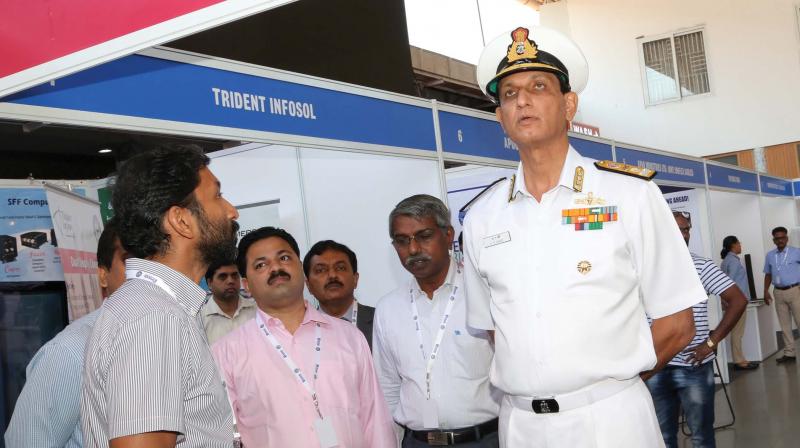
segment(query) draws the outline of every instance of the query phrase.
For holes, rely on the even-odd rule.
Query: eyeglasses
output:
[[[426,245],[432,241],[436,235],[437,230],[428,228],[417,232],[413,236],[401,235],[393,235],[391,242],[395,247],[408,247],[413,239],[420,245]]]

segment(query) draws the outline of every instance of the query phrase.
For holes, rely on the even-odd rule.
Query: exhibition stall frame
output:
[[[382,295],[407,278],[390,245],[387,226],[388,211],[403,197],[421,192],[448,198],[446,162],[515,170],[520,156],[492,114],[420,98],[157,46],[1,99],[0,116],[5,119],[225,140],[250,143],[209,154],[224,190],[234,205],[279,204],[279,223],[295,234],[304,252],[317,239],[334,238],[354,246],[363,266],[359,294],[364,303],[374,305]],[[603,138],[570,133],[571,144],[585,156],[652,168],[659,172],[654,182],[663,187],[693,189],[704,212],[698,226],[704,254],[718,263],[718,244],[727,229],[715,223],[729,218],[711,213],[718,192],[731,195],[728,202],[757,199],[759,218],[749,213],[741,223],[759,230],[763,241],[752,245],[754,260],[767,251],[766,225],[791,217],[786,227],[797,228],[796,188],[800,183],[697,158]],[[295,183],[284,197],[276,198],[269,190],[272,177]],[[767,339],[778,328],[773,316],[764,315],[763,337]],[[341,213],[357,211],[353,219],[366,223],[356,227],[336,211],[334,198],[341,202]],[[770,354],[769,346],[753,356],[762,359]],[[5,181],[2,186],[19,186],[25,181]],[[326,217],[314,210],[325,210]]]

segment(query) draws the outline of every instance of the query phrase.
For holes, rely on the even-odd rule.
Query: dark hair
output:
[[[345,254],[348,258],[352,269],[354,273],[357,273],[357,258],[355,253],[350,248],[345,245],[332,240],[325,240],[315,243],[307,253],[303,260],[303,269],[306,276],[308,276],[310,270],[312,257],[315,256],[320,255],[329,250],[341,252]]]
[[[773,229],[771,233],[773,237],[774,237],[776,233],[780,232],[788,234],[788,232],[786,228],[782,226],[778,226]]]
[[[287,242],[299,258],[300,255],[299,246],[291,234],[280,228],[267,226],[257,229],[246,234],[240,241],[238,247],[237,261],[236,262],[239,272],[242,278],[246,278],[247,254],[250,246],[259,241],[272,237],[277,237],[282,239]]]
[[[220,260],[215,262],[211,264],[205,274],[205,278],[207,282],[210,282],[213,278],[214,275],[220,268],[232,265],[236,266],[237,264],[236,260],[232,259],[226,259]]]
[[[106,223],[98,241],[97,254],[96,253],[98,266],[110,270],[112,267],[115,249],[115,243],[118,238],[116,225],[113,219]]]
[[[202,211],[193,192],[200,182],[199,171],[208,165],[209,159],[196,145],[182,145],[180,146],[165,146],[134,156],[122,164],[113,185],[112,204],[115,214],[120,241],[125,250],[135,257],[145,258],[158,254],[164,255],[170,246],[169,235],[163,231],[163,219],[166,212],[173,206],[188,208],[194,213]]]
[[[722,244],[723,248],[720,255],[723,260],[731,250],[733,245],[739,242],[736,236],[731,235],[725,237]]]

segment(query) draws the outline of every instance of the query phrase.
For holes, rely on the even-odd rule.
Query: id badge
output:
[[[314,422],[314,429],[319,441],[321,448],[330,448],[338,446],[338,443],[335,431],[331,422],[329,419],[316,419]]]
[[[425,400],[423,407],[423,424],[425,429],[437,429],[439,426],[437,405],[436,407],[436,401],[428,399],[430,400]]]

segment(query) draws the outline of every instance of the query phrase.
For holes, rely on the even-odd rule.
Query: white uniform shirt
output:
[[[492,383],[509,394],[524,396],[546,396],[571,392],[608,378],[627,379],[654,367],[656,358],[646,314],[657,319],[688,308],[707,297],[697,276],[687,247],[660,191],[654,183],[620,174],[601,171],[570,147],[557,186],[543,195],[540,204],[527,192],[521,163],[513,187],[506,181],[491,189],[471,207],[464,224],[465,260],[465,280],[469,324],[477,328],[495,329],[495,356],[491,373]],[[602,229],[577,231],[574,224],[562,224],[562,210],[595,207],[584,203],[588,196],[605,201],[603,207],[616,206],[617,220],[603,223]],[[585,171],[581,194],[572,189],[577,166]],[[510,192],[515,198],[509,203]]]
[[[415,430],[427,429],[424,424],[423,406],[426,399],[426,369],[427,359],[423,359],[412,316],[410,290],[414,295],[420,317],[426,356],[430,355],[432,345],[454,285],[459,287],[439,353],[432,370],[431,399],[435,399],[440,429],[453,429],[471,426],[496,418],[499,411],[499,395],[489,384],[489,370],[493,353],[486,331],[467,327],[462,274],[452,259],[444,284],[433,293],[433,299],[429,299],[414,279],[381,298],[375,312],[373,334],[373,349],[374,363],[382,389],[391,413],[397,423]]]

